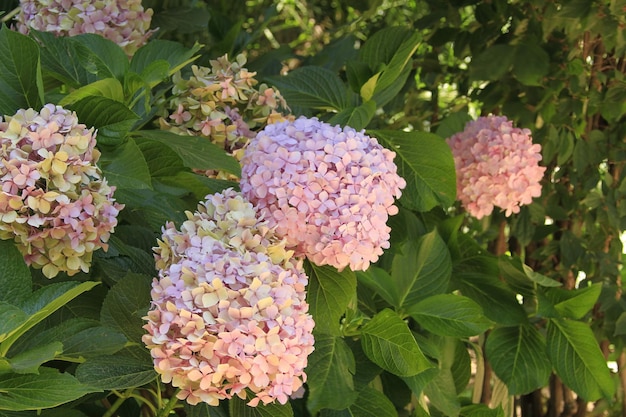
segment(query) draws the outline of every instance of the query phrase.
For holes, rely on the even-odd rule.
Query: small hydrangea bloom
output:
[[[153,12],[151,9],[144,10],[140,0],[93,1],[75,0],[20,0],[21,11],[17,16],[17,28],[21,33],[26,34],[32,29],[40,31],[53,33],[57,36],[73,36],[85,33],[92,33],[100,35],[116,43],[123,48],[128,56],[132,56],[138,48],[145,44],[152,33],[149,29]]]
[[[491,214],[495,206],[505,210],[505,216],[520,212],[520,206],[530,204],[533,198],[541,195],[541,180],[546,168],[538,165],[541,158],[541,146],[532,142],[530,130],[517,128],[505,116],[486,116],[467,123],[464,130],[447,139],[454,157],[457,175],[457,195],[462,205],[469,214],[478,219]]]
[[[72,275],[80,271],[88,272],[93,252],[99,248],[107,249],[107,242],[117,223],[116,217],[123,206],[114,202],[113,195],[114,187],[109,186],[96,164],[100,154],[95,148],[96,140],[94,129],[87,129],[85,125],[78,123],[76,114],[53,104],[47,104],[38,112],[32,109],[22,110],[0,122],[0,239],[13,239],[28,265],[43,269],[43,274],[50,278],[62,271]]]
[[[352,270],[366,270],[389,246],[390,229],[386,224],[389,215],[398,213],[393,198],[399,198],[407,182],[397,174],[397,168],[393,161],[395,153],[382,147],[377,140],[349,127],[332,126],[315,118],[300,117],[294,121],[288,121],[269,125],[250,142],[242,158],[241,191],[259,210],[271,227],[276,227],[276,233],[286,238],[288,246],[294,249],[296,256],[305,256],[318,265],[330,264],[341,270],[349,265]]]
[[[192,66],[192,77],[184,80],[179,72],[173,76],[174,85],[171,98],[168,103],[169,115],[160,119],[160,128],[182,135],[207,137],[211,142],[220,146],[240,160],[241,150],[258,131],[268,124],[285,119],[280,111],[286,108],[286,103],[278,91],[264,84],[259,84],[255,78],[256,72],[250,72],[244,67],[246,60],[243,55],[238,55],[235,61],[231,62],[226,55],[211,61],[211,67]],[[228,178],[225,174],[208,171],[206,175]]]
[[[143,341],[151,351],[155,368],[163,381],[181,389],[177,397],[193,405],[202,402],[214,405],[235,395],[245,399],[248,390],[253,393],[247,404],[254,406],[278,401],[284,405],[292,395],[297,395],[306,379],[305,369],[308,356],[313,350],[313,319],[308,313],[305,290],[308,280],[300,260],[293,258],[293,252],[285,249],[285,241],[278,238],[265,222],[259,220],[257,210],[238,192],[229,189],[207,197],[193,214],[189,212],[179,232],[171,222],[166,225],[155,256],[159,277],[152,282],[152,307],[147,316]]]

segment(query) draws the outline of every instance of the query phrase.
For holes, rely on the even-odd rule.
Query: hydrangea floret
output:
[[[0,123],[0,239],[13,239],[29,265],[42,269],[45,276],[52,278],[62,271],[72,275],[80,271],[87,272],[90,266],[93,252],[99,248],[107,249],[107,242],[117,223],[117,216],[123,206],[113,201],[114,187],[108,185],[97,164],[100,154],[96,147],[96,135],[93,129],[79,123],[76,114],[53,104],[47,104],[39,112],[32,109],[23,109]]]
[[[21,9],[17,17],[17,28],[21,33],[26,34],[32,29],[40,31],[53,33],[57,36],[73,36],[85,33],[92,33],[100,35],[116,43],[123,48],[128,56],[132,56],[138,48],[144,45],[152,33],[149,29],[153,12],[151,8],[144,10],[140,0],[93,1],[77,0],[20,0]]]
[[[467,123],[464,130],[446,139],[453,153],[457,175],[457,197],[466,211],[472,216],[478,219],[491,214],[495,206],[504,210],[506,216],[520,212],[520,206],[530,204],[533,198],[541,195],[541,181],[546,168],[538,165],[542,158],[540,144],[533,144],[530,130],[515,127],[506,117],[490,115]]]
[[[285,248],[285,241],[277,237],[265,221],[259,220],[257,210],[238,192],[228,189],[220,193],[209,195],[194,213],[187,212],[187,218],[178,231],[172,223],[166,223],[155,255],[159,276],[153,280],[152,307],[147,316],[143,341],[151,351],[155,368],[164,382],[180,388],[178,397],[193,405],[202,402],[214,405],[235,395],[248,400],[250,406],[278,401],[283,404],[300,391],[306,379],[305,369],[308,355],[313,351],[313,319],[308,313],[305,290],[308,280],[303,270],[302,260],[293,258],[293,252]]]
[[[286,108],[286,103],[278,91],[264,84],[259,84],[255,77],[256,73],[248,71],[244,66],[246,62],[245,56],[240,54],[231,62],[226,55],[210,62],[212,67],[192,66],[192,75],[187,79],[183,78],[180,72],[173,76],[174,86],[167,106],[169,110],[167,117],[160,118],[160,127],[178,134],[185,135],[206,137],[213,143],[223,147],[240,161],[242,149],[257,132],[268,124],[286,119],[280,112]],[[206,174],[213,176],[213,171]]]
[[[297,256],[305,256],[318,265],[329,264],[341,270],[347,266],[354,270],[366,270],[389,246],[390,229],[386,224],[389,215],[398,213],[393,198],[399,198],[407,182],[397,174],[397,168],[393,161],[395,153],[381,146],[376,139],[349,127],[332,126],[315,118],[300,117],[294,121],[287,121],[269,125],[249,143],[242,160],[241,190],[279,235],[285,237],[289,248],[293,248]]]

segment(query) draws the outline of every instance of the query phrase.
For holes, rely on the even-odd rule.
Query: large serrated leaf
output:
[[[251,407],[247,405],[245,400],[240,399],[239,397],[235,396],[229,402],[229,410],[231,416],[244,417],[294,417],[293,409],[288,401],[284,406],[278,403],[272,403],[265,405],[262,403],[255,407]]]
[[[63,98],[59,103],[59,105],[64,106],[82,99],[89,96],[94,96],[105,97],[120,102],[124,102],[124,94],[123,87],[119,80],[112,78],[108,78],[99,80],[84,86],[73,91]]]
[[[401,246],[401,252],[395,255],[392,262],[391,271],[392,284],[395,288],[395,305],[398,309],[403,308],[409,308],[419,301],[432,295],[444,293],[448,289],[452,268],[452,264],[449,252],[445,243],[435,229],[416,240],[409,240]]]
[[[365,385],[360,391],[357,399],[352,406],[349,407],[352,416],[357,417],[397,417],[398,413],[395,408],[394,404],[390,400],[385,394],[375,389]]]
[[[39,374],[29,374],[25,375],[15,374],[0,375],[0,410],[16,411],[35,410],[54,407],[81,397],[86,394],[97,390],[82,384],[78,380],[68,373],[59,373],[57,369],[39,368]]]
[[[52,360],[63,351],[63,345],[59,342],[53,342],[30,350],[20,352],[8,360],[13,372],[20,374],[39,374],[39,367],[45,363]]]
[[[365,353],[370,360],[382,368],[397,376],[406,377],[417,374],[432,366],[423,354],[406,323],[393,311],[389,309],[384,309],[363,326],[361,344]]]
[[[341,337],[315,333],[315,349],[308,359],[307,373],[309,390],[307,405],[310,411],[314,414],[321,409],[325,408],[341,410],[350,406],[358,396],[354,388],[353,377],[355,370],[355,361],[352,352]]]
[[[126,356],[117,355],[115,356],[100,356],[88,359],[77,367],[76,372],[76,378],[84,384],[105,390],[122,389],[141,386],[150,382],[155,379],[157,375],[152,365],[138,359]]]
[[[574,290],[566,290],[557,288],[553,288],[545,291],[546,299],[550,300],[554,306],[554,308],[563,318],[580,319],[591,310],[597,301],[602,289],[602,283],[597,283],[588,287]]]
[[[606,362],[593,333],[587,324],[581,322],[565,319],[551,319],[548,324],[546,342],[548,356],[557,374],[566,385],[587,401],[593,401],[603,398],[611,398],[615,391],[615,385],[612,379]]]
[[[3,265],[0,269],[0,288],[3,288],[0,292],[0,302],[5,301],[14,304],[18,304],[27,298],[31,293],[32,281],[30,271],[24,260],[23,256],[18,250],[13,242],[8,240],[0,240],[0,265]]]
[[[358,131],[364,129],[369,123],[374,116],[377,108],[375,101],[368,101],[356,107],[349,107],[338,113],[329,120],[329,123],[333,125],[338,124],[342,126],[348,126],[353,128]]]
[[[34,40],[15,31],[11,30],[3,24],[0,30],[0,67],[0,114],[13,115],[19,108],[33,108],[39,111],[43,102],[43,83],[38,46]]]
[[[190,48],[188,48],[177,42],[159,39],[154,39],[147,43],[136,51],[130,63],[130,69],[136,73],[141,74],[156,61],[165,60],[169,65],[168,72],[170,75],[179,70],[184,66],[195,60],[194,54],[201,50],[201,45],[197,44]]]
[[[142,130],[135,132],[137,141],[148,140],[159,142],[167,146],[178,155],[187,167],[192,168],[206,170],[223,170],[238,176],[241,174],[241,168],[236,159],[229,155],[221,148],[205,138],[194,136],[185,136],[166,131],[154,130]]]
[[[104,176],[109,184],[113,185],[118,189],[135,189],[152,188],[150,172],[146,161],[143,154],[133,139],[129,138],[124,144],[119,146],[113,151],[104,153],[100,162]]]
[[[468,337],[480,334],[488,329],[493,323],[485,317],[482,309],[477,303],[467,297],[451,294],[441,294],[429,297],[408,308],[407,313],[417,321],[420,326],[437,335],[455,337]]]
[[[529,325],[496,328],[490,332],[486,342],[485,351],[488,360],[497,376],[506,384],[511,395],[522,395],[546,385],[552,369],[551,365],[545,353],[545,340],[538,330]]]
[[[456,174],[453,157],[450,148],[441,137],[427,132],[410,132],[383,130],[376,130],[367,132],[377,138],[383,145],[396,153],[395,161],[398,166],[398,172],[406,180],[407,185],[400,200],[401,204],[410,209],[420,211],[428,211],[437,205],[448,207],[454,203],[456,196]]]
[[[356,294],[356,277],[354,273],[348,269],[339,272],[334,268],[328,265],[322,266],[318,266],[306,260],[305,266],[305,270],[309,278],[309,282],[307,294],[307,301],[309,304],[309,310],[316,323],[316,330],[322,333],[339,334],[340,320],[350,302]]]
[[[470,81],[497,81],[507,72],[513,61],[515,53],[515,47],[507,44],[495,44],[488,47],[483,51],[475,56],[469,66]]]
[[[94,74],[100,79],[113,77],[122,80],[125,73],[129,67],[129,60],[122,48],[114,42],[99,35],[90,33],[85,33],[71,37],[71,41],[78,44],[77,51],[79,62],[87,71]]]
[[[118,330],[126,336],[130,341],[141,343],[141,339],[145,332],[142,328],[144,322],[142,318],[146,313],[151,301],[150,294],[151,286],[149,277],[138,274],[130,273],[116,284],[112,287],[104,301],[101,311],[101,322],[106,326]]]
[[[349,96],[347,88],[343,82],[336,73],[327,69],[322,67],[307,66],[292,71],[285,76],[277,77],[269,77],[267,80],[277,87],[289,106],[297,106],[306,108],[342,111],[350,106]]]

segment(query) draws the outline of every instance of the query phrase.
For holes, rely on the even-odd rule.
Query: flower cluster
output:
[[[241,192],[255,205],[271,227],[276,227],[276,234],[285,237],[289,248],[294,248],[296,256],[304,255],[317,265],[329,264],[341,269],[349,265],[352,270],[364,270],[382,254],[382,249],[389,247],[389,228],[386,224],[389,215],[397,213],[393,198],[399,198],[406,183],[396,172],[397,168],[393,161],[395,153],[382,147],[375,139],[348,127],[332,126],[317,119],[301,117],[295,120],[269,125],[250,142],[242,158]]]
[[[208,138],[211,142],[223,147],[240,160],[241,150],[249,140],[255,136],[256,132],[268,124],[285,119],[278,111],[286,107],[286,103],[278,91],[264,84],[258,85],[254,72],[250,72],[244,67],[246,60],[243,55],[238,55],[234,62],[229,62],[227,55],[211,61],[211,68],[206,67],[192,66],[193,75],[188,79],[183,79],[180,73],[174,75],[173,95],[168,103],[170,114],[165,118],[160,119],[160,128],[184,135],[201,136]],[[211,171],[207,175],[214,175]]]
[[[98,34],[116,43],[123,48],[128,56],[132,56],[138,48],[145,44],[147,40],[152,33],[149,29],[153,12],[151,9],[144,10],[140,0],[93,1],[75,0],[20,0],[21,10],[17,17],[17,29],[22,33],[26,34],[32,29],[52,33],[58,36],[72,36],[85,33],[93,33]]]
[[[457,195],[466,211],[475,218],[479,219],[492,213],[494,206],[502,208],[507,216],[520,211],[520,206],[530,204],[533,198],[541,195],[541,180],[546,168],[538,165],[541,158],[541,146],[532,142],[530,130],[513,127],[512,122],[502,116],[486,116],[467,123],[463,132],[458,133],[447,139],[454,157],[457,174]]]
[[[252,406],[277,400],[284,404],[302,385],[306,378],[307,357],[313,351],[312,321],[305,298],[305,289],[308,279],[302,268],[302,262],[292,258],[293,252],[285,249],[285,241],[277,238],[265,222],[258,220],[258,213],[240,193],[228,189],[220,193],[208,196],[195,213],[189,212],[179,231],[169,222],[163,230],[162,240],[155,250],[159,278],[154,280],[152,292],[153,308],[148,312],[143,341],[151,351],[155,367],[164,382],[182,388],[178,396],[191,404],[202,402],[214,405],[235,395],[246,399],[246,389],[255,394],[248,404]]]
[[[43,274],[50,278],[62,271],[72,275],[81,270],[88,272],[93,252],[99,248],[107,248],[106,242],[117,223],[116,217],[123,206],[113,202],[114,187],[109,186],[96,164],[100,154],[95,148],[95,131],[79,123],[75,114],[58,106],[47,104],[38,112],[32,109],[22,110],[0,122],[0,239],[13,239],[29,265],[43,269]]]

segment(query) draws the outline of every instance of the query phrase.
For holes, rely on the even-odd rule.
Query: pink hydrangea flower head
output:
[[[58,36],[73,36],[85,33],[94,33],[102,36],[116,43],[123,48],[128,56],[132,56],[138,48],[145,44],[152,33],[149,29],[153,12],[151,9],[144,10],[140,0],[93,1],[77,0],[20,0],[21,11],[17,16],[17,29],[22,33],[26,34],[32,29],[52,33]]]
[[[32,109],[21,110],[4,121],[0,120],[0,239],[13,239],[28,265],[40,268],[47,277],[52,278],[62,271],[72,275],[80,271],[87,272],[90,266],[93,252],[99,248],[107,249],[107,242],[117,223],[117,214],[124,207],[113,200],[114,187],[108,185],[96,163],[101,153],[95,148],[96,136],[93,128],[89,129],[78,122],[76,114],[53,104],[47,104],[39,112]]]
[[[352,270],[364,270],[382,254],[382,250],[389,247],[389,228],[386,224],[389,216],[398,212],[393,199],[399,197],[407,182],[397,174],[397,168],[393,161],[395,153],[382,147],[377,140],[349,127],[332,126],[315,118],[300,117],[294,121],[288,121],[269,125],[249,143],[242,160],[241,191],[255,205],[271,227],[275,227],[277,234],[286,238],[288,246],[294,249],[296,256],[305,256],[318,265],[330,264],[341,270],[349,265]]]
[[[171,222],[166,225],[155,256],[159,277],[153,281],[152,308],[148,313],[143,341],[151,351],[155,367],[164,382],[181,388],[178,397],[193,405],[202,402],[214,405],[235,395],[246,399],[248,389],[253,394],[248,405],[278,401],[283,404],[301,388],[306,379],[305,369],[308,356],[313,350],[313,320],[308,313],[305,289],[308,279],[303,270],[302,261],[292,257],[293,252],[285,248],[285,241],[277,237],[266,222],[259,220],[257,210],[238,192],[229,189],[220,193],[209,195],[177,230]]]
[[[248,71],[244,66],[246,62],[245,56],[240,54],[232,61],[225,55],[211,62],[211,67],[192,66],[192,75],[186,80],[179,72],[173,76],[174,85],[168,105],[168,115],[159,120],[161,129],[184,135],[205,137],[213,143],[219,145],[239,159],[240,151],[257,132],[268,124],[285,119],[280,112],[288,107],[278,91],[258,82],[254,77],[257,73]],[[208,176],[231,179],[226,174],[207,171]]]
[[[468,213],[478,219],[491,214],[495,206],[505,210],[505,216],[520,212],[520,206],[530,204],[533,198],[541,195],[541,180],[546,168],[538,165],[541,158],[541,146],[532,142],[530,130],[517,128],[505,116],[486,116],[467,123],[464,130],[447,139],[454,157],[457,175],[457,196]]]

